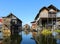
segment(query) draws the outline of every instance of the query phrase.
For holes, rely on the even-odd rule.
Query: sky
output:
[[[60,0],[0,0],[0,17],[6,16],[10,14],[11,13],[12,13],[20,19],[22,20],[23,25],[26,24],[32,25],[31,24],[30,22],[32,22],[41,8],[45,6],[47,7],[52,4],[58,8],[59,10],[60,8]]]

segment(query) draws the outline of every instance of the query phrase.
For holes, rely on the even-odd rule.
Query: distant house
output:
[[[35,21],[30,22],[32,23],[31,30],[32,31],[37,29],[37,22]]]
[[[3,26],[2,22],[2,18],[0,18],[0,40],[3,39],[3,35],[1,34],[3,34],[2,31],[2,24]]]
[[[2,18],[0,18],[0,33],[2,30]]]
[[[51,28],[51,29],[55,27],[53,26],[56,26],[58,21],[59,22],[60,22],[60,17],[57,17],[57,13],[60,12],[60,10],[55,7],[56,6],[51,5],[50,6],[41,8],[39,12],[35,18],[36,23],[38,27],[47,28]],[[60,23],[59,23],[59,24],[60,24]]]
[[[29,32],[30,28],[30,25],[26,24],[23,26],[24,30],[28,30]]]
[[[7,16],[5,17],[3,17],[3,30],[8,30],[9,31],[10,29],[11,35],[17,33],[19,33],[22,29],[22,21],[14,15],[11,13]]]

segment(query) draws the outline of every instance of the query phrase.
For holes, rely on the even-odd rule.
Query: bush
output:
[[[54,31],[60,33],[60,30],[56,30]]]
[[[53,33],[49,30],[47,29],[45,29],[40,33],[44,35],[49,35]]]

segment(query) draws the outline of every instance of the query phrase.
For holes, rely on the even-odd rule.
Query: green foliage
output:
[[[49,35],[53,33],[49,30],[47,29],[44,29],[41,33],[44,35]]]
[[[54,31],[60,33],[60,30],[56,30]]]

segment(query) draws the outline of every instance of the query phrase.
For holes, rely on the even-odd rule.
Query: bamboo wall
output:
[[[11,19],[9,18],[3,18],[3,36],[10,36],[10,32],[11,34],[10,29],[10,23]]]

